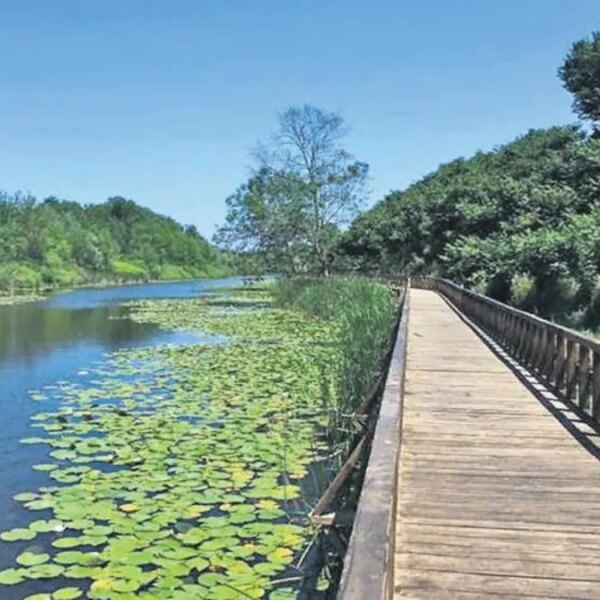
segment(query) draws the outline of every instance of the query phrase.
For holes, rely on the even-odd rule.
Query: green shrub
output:
[[[190,279],[194,278],[198,275],[182,266],[178,265],[168,264],[164,264],[159,267],[158,272],[158,278],[162,280],[179,280]]]
[[[594,326],[600,322],[600,276],[596,276],[591,292],[590,305],[588,311],[587,319],[588,323]]]
[[[149,278],[149,274],[146,268],[137,263],[121,259],[117,259],[112,261],[111,265],[113,274],[119,278],[131,280],[141,280]]]
[[[40,271],[34,267],[24,263],[10,263],[0,266],[0,288],[13,293],[20,290],[35,290],[41,287],[42,283],[42,276]]]
[[[548,308],[547,312],[552,316],[566,316],[573,310],[581,288],[581,284],[573,277],[567,276],[562,276],[557,278],[552,287],[545,295],[548,300]]]
[[[60,266],[54,266],[52,267],[46,266],[42,268],[42,278],[45,285],[49,287],[70,287],[82,282],[84,278],[82,271],[75,266],[69,265],[64,265]]]
[[[515,274],[511,280],[510,290],[511,302],[517,307],[526,310],[530,309],[534,306],[535,300],[535,280],[532,276],[525,274]]]
[[[484,295],[488,293],[490,284],[490,279],[488,275],[483,271],[477,271],[470,277],[469,282],[469,288],[473,291],[480,294]]]

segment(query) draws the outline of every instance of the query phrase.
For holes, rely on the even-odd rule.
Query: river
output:
[[[48,485],[51,481],[46,473],[33,470],[31,466],[47,459],[48,448],[43,445],[23,445],[19,440],[32,434],[30,418],[41,408],[29,397],[29,392],[60,381],[70,380],[115,350],[137,347],[146,347],[169,343],[183,343],[200,339],[197,335],[164,330],[150,324],[136,323],[130,320],[116,318],[124,315],[127,310],[123,303],[131,300],[169,298],[185,298],[211,294],[214,288],[242,284],[242,279],[231,278],[216,280],[208,280],[84,289],[52,295],[43,301],[0,307],[0,463],[0,531],[21,526],[29,520],[32,514],[11,499],[16,493]],[[0,543],[0,570],[11,566],[17,549],[14,544]],[[11,595],[4,588],[2,598],[7,598]]]

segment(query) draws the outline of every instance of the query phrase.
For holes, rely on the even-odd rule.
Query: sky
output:
[[[571,44],[600,27],[600,0],[0,0],[0,190],[30,192],[41,198],[51,195],[84,203],[99,202],[119,194],[186,224],[194,224],[208,238],[225,218],[225,199],[250,175],[252,148],[274,130],[277,113],[289,106],[308,103],[341,113],[350,128],[346,148],[370,167],[370,204],[431,172],[440,163],[496,147],[533,128],[576,122],[569,95],[555,74]]]

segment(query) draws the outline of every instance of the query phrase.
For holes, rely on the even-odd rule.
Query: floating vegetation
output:
[[[342,360],[338,326],[334,320],[317,320],[299,311],[260,307],[248,302],[229,307],[198,300],[161,300],[135,303],[131,308],[132,320],[155,323],[167,329],[183,329],[229,336],[227,344],[167,346],[115,352],[103,364],[81,372],[77,382],[60,382],[31,394],[42,410],[32,418],[33,435],[22,443],[49,445],[48,459],[34,468],[46,474],[49,484],[34,491],[24,490],[14,498],[32,513],[28,526],[1,532],[0,539],[18,547],[13,567],[0,571],[0,585],[18,588],[21,583],[41,580],[28,600],[111,599],[206,599],[293,598],[295,583],[303,574],[294,566],[313,533],[306,518],[319,486],[312,481],[312,465],[328,453],[321,434],[328,421],[328,407],[323,404],[323,374],[335,375]],[[57,410],[44,410],[45,405],[58,406]]]
[[[0,295],[0,306],[9,305],[15,305],[44,300],[45,296],[29,294],[31,295],[22,295],[10,296]]]

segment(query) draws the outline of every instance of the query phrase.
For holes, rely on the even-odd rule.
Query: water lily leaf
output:
[[[20,583],[24,580],[23,573],[23,569],[17,569],[11,568],[0,571],[0,585],[12,585]]]
[[[112,590],[123,593],[130,592],[134,592],[138,590],[141,586],[141,581],[137,580],[115,580],[112,586]]]
[[[38,464],[33,466],[33,469],[39,471],[51,471],[57,468],[59,466],[55,464]]]
[[[65,528],[64,523],[58,520],[54,519],[48,520],[36,520],[29,524],[29,529],[37,533],[62,532]]]
[[[33,493],[29,492],[22,492],[24,493],[20,493],[13,496],[13,499],[19,502],[29,502],[34,500],[38,498],[38,494]]]
[[[60,564],[66,565],[79,564],[84,564],[87,559],[86,553],[78,551],[65,551],[57,553],[54,557],[54,561]]]
[[[216,551],[226,548],[234,546],[238,541],[234,538],[218,538],[214,539],[211,539],[202,543],[198,548],[203,552],[211,554]]]
[[[27,503],[25,506],[30,510],[43,510],[53,507],[53,502],[49,499],[40,498]]]
[[[105,595],[112,590],[114,584],[114,580],[110,578],[105,578],[94,581],[91,585],[90,588],[90,596],[93,598],[105,598],[109,596]]]
[[[30,567],[35,565],[39,565],[48,562],[50,558],[49,554],[41,553],[37,553],[26,551],[21,554],[16,558],[16,562],[26,567]]]
[[[293,560],[293,552],[288,548],[281,547],[268,554],[267,557],[268,560],[273,563],[283,564],[287,564]]]
[[[66,548],[71,548],[79,546],[83,544],[84,537],[80,536],[81,537],[64,537],[56,539],[52,542],[52,546],[63,549]]]
[[[71,587],[62,588],[53,592],[52,596],[52,600],[74,600],[82,596],[83,592],[79,588]]]
[[[28,578],[35,579],[49,579],[60,576],[64,571],[64,567],[56,564],[49,564],[36,565],[23,570],[23,574]]]
[[[226,579],[222,574],[214,573],[206,573],[199,576],[197,580],[198,583],[210,589],[211,588],[226,580]]]
[[[258,574],[266,576],[271,576],[275,575],[285,568],[285,565],[266,562],[256,564],[253,568]]]
[[[20,443],[27,445],[46,443],[48,443],[48,440],[44,438],[38,437],[27,437],[29,438],[24,438],[20,440]]]
[[[0,539],[7,542],[26,540],[33,540],[36,536],[36,532],[28,529],[20,528],[17,528],[0,533]]]

